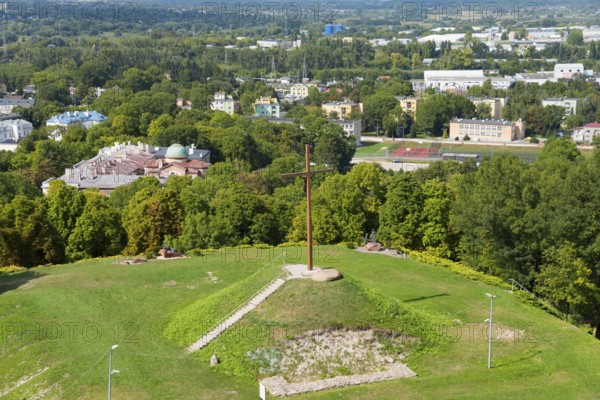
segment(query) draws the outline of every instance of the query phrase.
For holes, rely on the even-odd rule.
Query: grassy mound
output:
[[[403,305],[353,278],[347,276],[344,280],[336,282],[316,282],[305,280],[294,280],[287,283],[254,311],[250,313],[237,324],[221,335],[198,353],[204,363],[215,353],[222,362],[215,369],[227,375],[253,378],[273,375],[279,372],[278,366],[281,355],[290,339],[303,336],[308,332],[326,332],[350,329],[375,329],[409,337],[411,356],[423,352],[434,352],[450,340],[439,328],[451,325],[451,321],[434,312],[415,309],[408,305]],[[195,309],[199,320],[208,320],[213,318],[214,305],[230,294],[229,288],[204,302]]]
[[[453,340],[432,353],[413,347],[406,363],[419,377],[318,393],[298,395],[294,399],[395,399],[401,394],[404,399],[487,399],[501,396],[522,399],[598,399],[600,343],[585,332],[523,301],[500,287],[464,277],[445,267],[330,246],[315,248],[315,263],[320,267],[333,267],[374,291],[381,300],[370,298],[347,279],[329,283],[290,281],[235,326],[238,331],[230,331],[211,344],[212,350],[191,356],[183,349],[197,338],[189,333],[190,341],[177,346],[165,338],[165,329],[181,310],[243,281],[268,261],[267,257],[253,262],[231,253],[129,266],[111,264],[113,260],[90,261],[74,264],[37,268],[0,277],[0,391],[3,399],[44,398],[79,399],[106,398],[108,349],[113,344],[120,345],[113,353],[113,367],[121,372],[113,376],[113,397],[120,399],[197,399],[228,400],[256,398],[257,382],[236,371],[229,376],[208,367],[208,357],[216,353],[224,362],[216,368],[225,369],[234,350],[250,363],[242,372],[259,370],[241,349],[266,349],[254,359],[268,369],[272,358],[268,351],[274,342],[299,336],[308,330],[342,327],[378,327],[394,331],[401,328],[402,318],[420,320],[422,314],[452,320],[456,325],[442,328],[443,333]],[[485,293],[494,293],[494,322],[503,335],[493,342],[492,369],[487,369],[487,325],[484,321],[489,315],[489,299]],[[219,318],[228,311],[222,309],[217,313]]]

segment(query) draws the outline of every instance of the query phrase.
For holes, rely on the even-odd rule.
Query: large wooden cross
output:
[[[307,143],[305,146],[305,172],[298,172],[283,174],[281,176],[286,178],[299,177],[303,177],[305,181],[305,187],[307,206],[307,262],[308,272],[313,269],[312,227],[311,197],[310,181],[312,175],[320,173],[332,172],[336,169],[332,168],[310,171],[310,147]]]

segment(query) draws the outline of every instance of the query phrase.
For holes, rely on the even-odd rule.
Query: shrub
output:
[[[12,273],[26,270],[27,268],[19,266],[13,265],[8,265],[10,266],[0,267],[0,273]]]

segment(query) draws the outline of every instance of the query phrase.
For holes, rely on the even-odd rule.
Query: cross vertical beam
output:
[[[309,144],[305,144],[305,169],[306,175],[305,180],[306,188],[307,210],[307,263],[308,271],[312,271],[313,267],[312,226],[311,198],[310,174],[310,149]]]
[[[312,234],[312,221],[311,198],[311,176],[314,174],[336,171],[332,168],[330,168],[311,171],[310,166],[310,144],[305,144],[305,172],[298,172],[282,174],[282,177],[286,178],[301,177],[305,179],[305,187],[307,206],[306,208],[307,212],[306,225],[307,223],[307,267],[310,272],[313,268],[313,257]]]

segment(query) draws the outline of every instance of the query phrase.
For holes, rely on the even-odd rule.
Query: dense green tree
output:
[[[469,99],[463,96],[448,94],[431,94],[424,97],[417,110],[416,121],[416,126],[419,131],[424,132],[429,132],[433,135],[438,136],[442,135],[444,128],[452,118],[471,118],[475,116],[475,106]]]
[[[343,134],[332,129],[321,133],[315,140],[314,153],[315,159],[319,164],[326,165],[333,167],[340,171],[346,168],[350,163],[354,154],[356,146],[354,137],[347,137]]]
[[[387,191],[385,204],[380,208],[379,217],[379,231],[378,235],[381,241],[387,246],[391,246],[397,248],[409,248],[418,249],[422,247],[422,239],[420,233],[421,208],[423,203],[422,192],[421,187],[411,174],[407,173],[401,173],[396,175],[390,183]]]
[[[49,220],[41,198],[31,200],[18,194],[9,204],[4,205],[0,213],[0,266],[15,265],[30,267],[42,264],[62,262],[64,256],[64,243],[55,228]]]
[[[178,237],[181,232],[181,227],[184,217],[184,209],[175,190],[166,188],[153,191],[145,187],[135,194],[123,212],[123,226],[127,232],[128,242],[125,252],[133,255],[141,253],[150,254],[156,253],[163,244],[166,236]]]
[[[8,172],[10,169],[11,165],[11,161],[14,155],[15,154],[11,151],[4,150],[0,150],[0,172]]]
[[[41,196],[41,191],[22,175],[17,172],[0,172],[0,205],[9,204],[15,196],[20,195],[30,198]]]
[[[437,178],[426,181],[422,186],[422,190],[424,202],[421,212],[421,220],[422,242],[424,247],[439,257],[450,259],[454,258],[458,242],[460,238],[457,231],[450,226],[451,211],[452,205],[454,200],[448,187],[447,183]]]
[[[230,184],[225,188],[219,190],[211,201],[210,206],[213,212],[210,219],[215,218],[215,225],[225,229],[228,236],[228,244],[232,245],[237,244],[249,244],[253,242],[252,234],[254,224],[265,222],[255,220],[256,215],[267,212],[267,209],[261,197],[256,193],[249,190],[242,183],[236,182]]]
[[[133,92],[137,92],[150,89],[153,84],[160,81],[160,70],[156,67],[152,67],[146,71],[144,71],[134,67],[123,72],[123,78],[119,82],[119,86],[125,89]]]
[[[490,104],[485,102],[482,102],[476,105],[476,117],[479,119],[491,119],[492,117],[491,113],[492,109]]]
[[[584,261],[578,257],[575,248],[568,243],[558,248],[550,248],[544,254],[544,263],[536,277],[537,291],[554,304],[568,317],[570,313],[595,302],[600,301],[600,291],[593,281],[592,270],[586,266]]]
[[[476,172],[470,174],[464,179],[457,193],[457,200],[453,203],[452,224],[462,233],[460,246],[463,260],[472,267],[507,279],[511,278],[527,284],[532,280],[533,274],[541,256],[537,250],[538,238],[534,235],[535,229],[525,217],[537,199],[535,191],[526,190],[530,177],[524,164],[516,156],[496,156],[482,164]]]
[[[363,116],[367,129],[376,129],[377,127],[382,128],[384,117],[390,113],[398,104],[398,101],[393,94],[386,92],[381,92],[369,97],[365,103],[364,106]]]
[[[88,191],[84,193],[86,200],[83,211],[79,217],[72,232],[68,238],[66,252],[68,257],[73,260],[87,258],[109,256],[118,254],[122,250],[126,243],[126,239],[125,232],[121,225],[121,218],[118,212],[111,208],[107,197],[98,192]]]
[[[567,38],[567,43],[570,45],[574,46],[578,46],[582,45],[584,41],[583,38],[583,34],[582,30],[578,29],[570,29]]]
[[[85,203],[85,196],[75,187],[68,185],[63,180],[55,180],[51,182],[46,198],[48,218],[61,236],[64,242],[66,243],[84,209]]]

